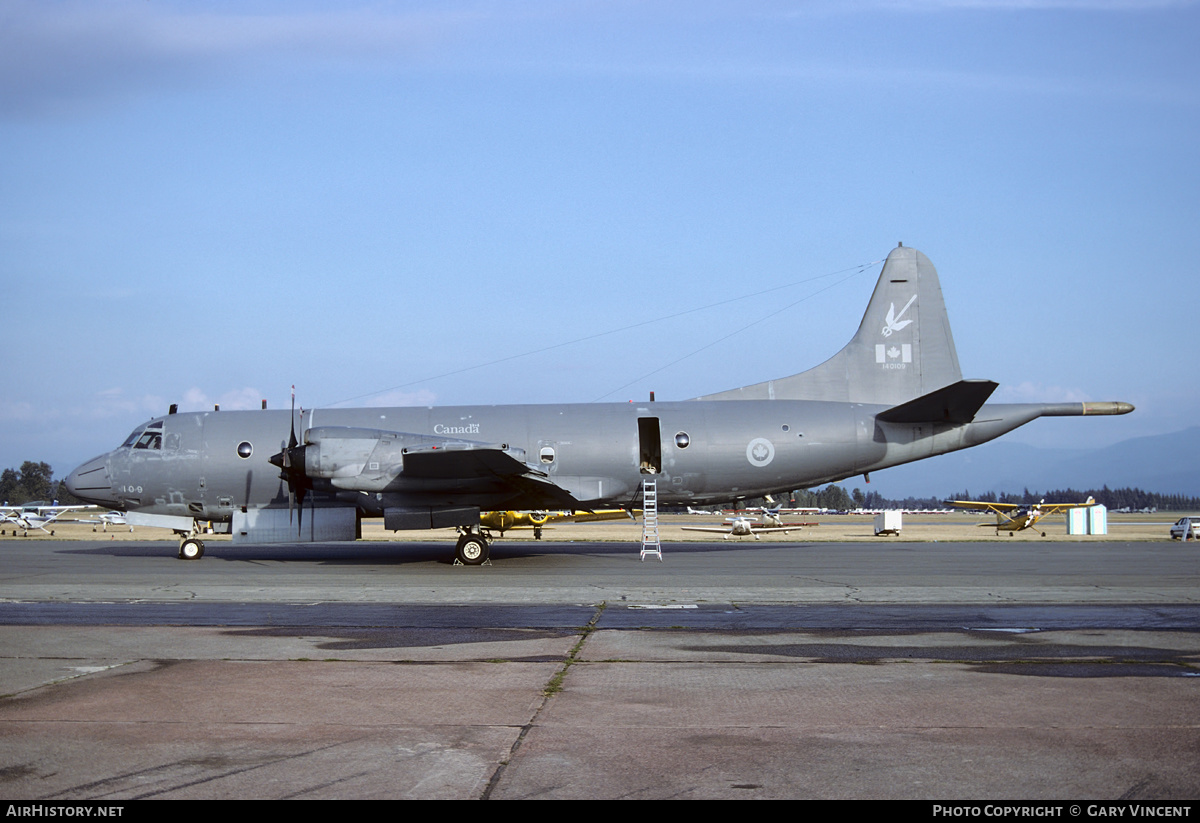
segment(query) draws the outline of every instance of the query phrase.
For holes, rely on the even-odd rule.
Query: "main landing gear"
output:
[[[482,565],[488,562],[490,551],[489,534],[472,526],[460,527],[460,536],[456,544],[455,563],[470,566]]]

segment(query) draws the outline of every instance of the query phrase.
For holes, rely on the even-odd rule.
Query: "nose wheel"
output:
[[[204,544],[201,540],[194,538],[185,538],[180,544],[178,555],[179,559],[190,560],[198,560],[204,555]]]

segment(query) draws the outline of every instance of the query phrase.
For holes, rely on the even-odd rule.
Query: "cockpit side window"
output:
[[[134,449],[138,449],[161,450],[162,446],[163,425],[161,420],[149,425],[134,445]]]
[[[147,430],[133,447],[136,449],[146,449],[157,450],[161,449],[162,437],[161,432]]]

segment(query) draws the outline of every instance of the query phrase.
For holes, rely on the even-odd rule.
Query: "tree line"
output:
[[[1044,492],[1024,488],[1021,493],[997,492],[974,494],[967,490],[939,498],[933,497],[926,498],[908,497],[901,499],[886,498],[874,491],[863,493],[858,487],[848,493],[833,484],[817,492],[805,491],[792,493],[798,507],[817,506],[841,510],[858,508],[871,509],[930,509],[943,508],[946,500],[971,500],[994,503],[1034,504],[1043,501],[1058,503],[1083,503],[1090,497],[1110,510],[1125,509],[1137,510],[1153,508],[1162,511],[1200,511],[1200,497],[1152,492],[1134,488],[1111,489],[1106,485],[1099,489],[1076,490],[1071,488],[1063,489],[1049,489]],[[802,500],[837,500],[838,506],[820,502],[798,502]]]
[[[970,500],[995,503],[1035,504],[1044,500],[1056,503],[1083,503],[1090,497],[1110,510],[1125,509],[1137,510],[1153,508],[1162,511],[1200,511],[1200,497],[1152,492],[1134,488],[1109,489],[1107,485],[1099,489],[1078,490],[1072,489],[1050,489],[1044,492],[1025,488],[1021,493],[991,492],[972,494],[968,489],[942,497],[922,497],[888,498],[875,491],[864,492],[857,487],[849,491],[834,483],[823,488],[796,490],[786,497],[786,501],[777,498],[775,502],[789,507],[818,508],[840,511],[863,509],[873,510],[894,509],[915,510],[944,508],[947,500]],[[769,505],[763,500],[743,500],[742,504],[748,507]]]
[[[1093,497],[1096,502],[1111,510],[1122,509],[1140,510],[1153,508],[1164,511],[1193,511],[1200,508],[1200,497],[1152,492],[1134,488],[1109,489],[1106,484],[1103,488],[1080,491],[1072,489],[1051,489],[1044,492],[1031,491],[1027,488],[1020,494],[1002,494],[988,493],[977,498],[970,497],[969,491],[963,492],[963,496],[949,499],[976,499],[985,502],[1028,504],[1042,501],[1071,503],[1084,502],[1089,497]]]
[[[35,501],[55,501],[63,505],[71,505],[81,502],[71,495],[62,480],[54,480],[52,467],[44,462],[25,461],[19,469],[8,468],[0,472],[0,502],[10,505],[19,505]]]

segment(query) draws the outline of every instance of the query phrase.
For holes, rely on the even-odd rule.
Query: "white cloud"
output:
[[[214,398],[199,388],[193,387],[185,391],[179,405],[179,411],[198,411],[211,410],[215,405],[219,405],[222,410],[251,410],[260,408],[264,396],[257,388],[247,387],[229,390]]]
[[[5,0],[0,31],[0,111],[38,111],[62,102],[120,97],[164,84],[199,82],[244,71],[252,60],[256,66],[280,57],[361,61],[380,57],[393,60],[437,51],[431,48],[467,22],[480,18],[478,13],[441,9],[392,11],[372,5],[354,9],[334,4],[324,11],[294,12],[290,6],[238,6],[236,11],[214,12],[207,8],[143,2],[33,2],[29,0]]]
[[[1092,399],[1089,394],[1077,388],[1048,385],[1029,381],[1018,384],[1000,386],[990,399],[994,402],[1011,403],[1043,403],[1084,402]]]
[[[369,406],[392,407],[423,406],[434,405],[437,395],[433,392],[425,389],[421,389],[414,392],[407,392],[395,390],[386,392],[371,397],[363,404]]]
[[[37,412],[33,405],[25,401],[14,401],[4,400],[0,402],[0,420],[11,420],[28,421],[37,418]]]
[[[120,387],[113,387],[97,392],[93,397],[92,402],[79,416],[98,418],[122,417],[139,418],[144,415],[151,416],[166,414],[168,407],[166,400],[160,396],[147,394],[136,396],[127,395],[125,389]]]

